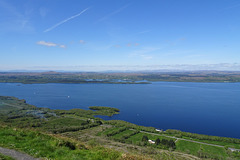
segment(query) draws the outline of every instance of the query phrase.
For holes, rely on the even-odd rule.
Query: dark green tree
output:
[[[142,140],[143,142],[147,142],[149,140],[147,136],[145,135],[143,135]]]
[[[176,145],[174,141],[173,140],[169,140],[168,143],[169,147],[174,148],[172,149],[176,149]]]
[[[156,145],[159,145],[160,143],[160,139],[158,137],[155,142]]]
[[[168,140],[164,139],[163,138],[161,142],[163,145],[167,145],[168,144]]]

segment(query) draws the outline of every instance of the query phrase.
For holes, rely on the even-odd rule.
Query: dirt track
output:
[[[0,147],[0,153],[5,154],[3,155],[9,156],[17,160],[39,160],[41,159],[35,158],[34,158],[24,153],[19,152],[14,150]]]

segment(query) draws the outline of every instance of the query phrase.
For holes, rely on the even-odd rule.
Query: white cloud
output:
[[[37,44],[46,46],[50,47],[54,47],[58,45],[55,43],[42,41],[38,41]]]
[[[64,45],[59,45],[60,48],[66,48],[66,46]]]
[[[42,41],[38,41],[37,44],[40,45],[46,46],[49,47],[55,47],[66,48],[66,45],[58,44],[51,42]]]

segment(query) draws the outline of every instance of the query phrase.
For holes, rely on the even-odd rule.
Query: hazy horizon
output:
[[[73,72],[81,71],[84,72],[94,72],[115,71],[119,72],[124,71],[173,71],[240,71],[240,65],[239,63],[231,64],[225,63],[223,64],[211,64],[191,65],[182,64],[174,65],[149,65],[145,66],[137,65],[128,65],[130,66],[124,65],[102,65],[96,66],[92,65],[74,66],[47,66],[43,67],[39,66],[20,68],[1,68],[0,71],[34,71],[61,71],[68,72],[66,71]]]

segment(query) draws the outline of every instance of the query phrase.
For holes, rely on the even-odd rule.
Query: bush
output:
[[[62,146],[67,147],[72,150],[75,150],[76,148],[75,144],[71,143],[73,142],[67,141],[63,141],[59,142],[58,146]]]

